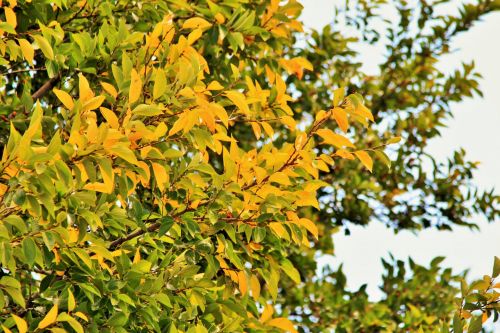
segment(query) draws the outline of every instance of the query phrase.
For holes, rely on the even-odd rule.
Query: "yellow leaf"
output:
[[[188,36],[188,44],[191,45],[197,41],[202,35],[203,33],[202,29],[198,29],[200,28],[193,30]]]
[[[270,124],[266,122],[261,122],[260,124],[264,130],[268,137],[272,139],[274,136],[274,131]]]
[[[196,28],[204,29],[212,26],[213,25],[204,19],[199,17],[193,17],[195,18],[191,18],[185,21],[182,27],[184,29],[198,29]]]
[[[345,150],[341,149],[340,149],[336,151],[335,155],[339,156],[339,157],[351,160],[354,160],[355,158],[353,154]]]
[[[106,120],[110,126],[112,128],[117,129],[119,126],[119,122],[118,118],[115,113],[111,110],[104,107],[100,107],[100,111],[103,116]]]
[[[214,17],[219,24],[223,24],[225,22],[225,18],[220,12],[218,13],[214,16]]]
[[[12,316],[15,322],[18,329],[19,333],[26,333],[28,330],[28,326],[26,322],[23,318],[16,316],[18,315],[12,314]]]
[[[348,129],[349,124],[348,121],[347,114],[344,109],[343,109],[339,107],[336,107],[332,110],[333,116],[341,130],[346,133]]]
[[[67,109],[72,110],[74,106],[74,102],[73,99],[67,92],[54,88],[53,91],[57,97],[63,104]]]
[[[302,133],[297,134],[294,144],[295,149],[297,150],[301,150],[307,141],[307,134],[304,132],[300,132]]]
[[[156,181],[157,185],[161,192],[163,192],[168,184],[169,182],[169,176],[164,167],[160,164],[153,162],[152,164],[153,174]]]
[[[273,231],[273,232],[277,234],[280,238],[289,239],[289,235],[286,229],[284,228],[282,223],[278,222],[271,222],[270,224],[269,222],[269,226]]]
[[[373,165],[373,161],[369,154],[365,151],[355,151],[354,153],[365,167],[371,172],[372,172]]]
[[[42,51],[43,54],[50,60],[54,60],[54,53],[52,48],[50,44],[45,37],[44,37],[40,35],[32,35],[33,38],[38,46]]]
[[[217,81],[213,81],[207,86],[207,90],[221,90],[225,88]]]
[[[34,55],[34,49],[30,42],[29,42],[25,39],[18,39],[18,42],[20,46],[23,57],[27,60],[30,65],[33,65]]]
[[[1,326],[4,332],[5,333],[12,333],[12,331],[5,326],[3,325]]]
[[[43,329],[47,327],[56,322],[56,320],[58,313],[58,306],[56,303],[47,314],[42,321],[40,321],[38,325],[38,329]]]
[[[248,283],[246,273],[243,271],[239,271],[238,274],[239,289],[242,295],[246,295],[248,291]]]
[[[142,81],[139,75],[135,69],[132,69],[131,74],[131,81],[129,91],[129,103],[131,104],[137,101],[139,98],[142,92]]]
[[[295,202],[296,205],[300,207],[305,206],[311,206],[316,208],[319,209],[319,206],[318,201],[314,192],[304,191],[298,191],[297,195],[299,199]]]
[[[256,275],[252,275],[250,279],[250,282],[252,297],[256,300],[258,299],[260,295],[261,289],[260,283]]]
[[[85,102],[90,99],[94,97],[94,94],[90,88],[89,84],[87,80],[83,74],[79,73],[78,75],[79,79],[79,99],[83,102]]]
[[[73,311],[76,305],[76,302],[73,293],[68,288],[68,311]]]
[[[87,322],[88,322],[88,318],[84,313],[77,311],[79,312],[75,312],[74,315],[75,315]]]
[[[13,27],[15,29],[17,26],[17,20],[16,15],[12,9],[8,7],[4,7],[4,10],[6,18],[7,23]]]
[[[301,218],[296,222],[302,226],[306,228],[317,240],[318,238],[318,229],[316,225],[310,220],[306,218]]]
[[[84,186],[84,189],[94,191],[105,193],[109,193],[108,194],[112,192],[112,187],[110,191],[110,187],[106,184],[102,183],[97,183],[97,182],[95,183],[89,183]]]
[[[104,102],[105,98],[104,96],[97,96],[95,97],[94,97],[85,102],[82,108],[82,112],[94,110],[100,107],[103,102]]]
[[[245,96],[241,93],[236,91],[229,91],[224,94],[238,107],[238,109],[245,114],[249,114],[250,112]]]
[[[272,316],[274,312],[274,307],[270,304],[266,304],[260,319],[258,320],[262,323],[264,323],[269,320]]]
[[[101,82],[101,85],[106,92],[114,98],[116,98],[118,94],[117,90],[116,89],[113,85],[110,84],[105,82]]]
[[[133,261],[134,264],[139,263],[141,259],[140,250],[139,248],[136,248],[136,252],[134,256]]]
[[[153,99],[157,99],[163,95],[165,93],[167,86],[166,76],[164,71],[162,70],[164,69],[158,69],[156,73],[154,86],[153,91]]]
[[[288,176],[285,173],[281,172],[276,172],[269,177],[269,181],[271,182],[275,182],[282,185],[291,185],[291,183]]]
[[[266,323],[267,325],[276,327],[288,332],[295,333],[297,333],[297,330],[295,329],[293,324],[289,319],[285,318],[275,318],[270,320]]]
[[[360,103],[356,106],[356,110],[355,110],[357,113],[373,122],[374,120],[374,118],[371,112],[364,104]]]
[[[349,139],[341,135],[336,134],[332,131],[329,129],[319,129],[316,133],[324,139],[324,143],[332,145],[339,148],[344,147],[344,146],[353,148],[355,147]]]
[[[252,122],[250,123],[254,134],[256,138],[256,139],[260,139],[261,135],[261,128],[257,122]]]

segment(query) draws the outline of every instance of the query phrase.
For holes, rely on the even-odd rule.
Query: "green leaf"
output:
[[[463,331],[462,321],[459,315],[457,314],[455,314],[453,318],[453,332],[456,333],[462,333]]]
[[[285,259],[281,264],[281,267],[286,274],[297,284],[301,282],[300,274],[299,272],[293,265],[290,261]]]
[[[24,298],[20,290],[12,287],[4,287],[3,290],[5,290],[10,297],[14,300],[14,302],[21,306],[21,307],[26,308],[26,303]],[[1,282],[0,280],[0,284],[2,284]]]
[[[23,253],[26,259],[28,265],[31,266],[34,264],[36,256],[37,251],[37,247],[36,244],[32,238],[28,237],[23,240],[22,245]]]
[[[493,269],[492,278],[496,278],[499,274],[500,276],[500,258],[496,256],[494,258],[494,262]]]
[[[482,327],[482,316],[478,316],[476,317],[472,317],[469,324],[469,329],[468,327],[467,333],[478,333],[481,331]]]

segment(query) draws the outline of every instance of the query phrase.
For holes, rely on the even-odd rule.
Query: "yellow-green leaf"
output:
[[[336,107],[342,102],[345,96],[345,88],[341,87],[334,90],[333,106]]]
[[[68,307],[68,311],[73,311],[76,305],[76,302],[73,293],[68,288],[68,301],[67,299]]]
[[[68,314],[66,313],[62,313],[57,317],[57,321],[60,322],[66,322],[78,333],[84,333],[84,330],[81,324],[75,319]]]
[[[54,53],[52,47],[45,37],[44,37],[40,35],[32,35],[32,36],[36,43],[42,51],[43,54],[50,60],[54,60]]]
[[[154,86],[153,91],[153,97],[155,100],[162,96],[165,93],[167,86],[166,76],[164,71],[162,70],[164,69],[158,69],[156,73]]]
[[[401,137],[394,137],[390,139],[387,142],[387,144],[393,144],[397,143],[401,141]]]

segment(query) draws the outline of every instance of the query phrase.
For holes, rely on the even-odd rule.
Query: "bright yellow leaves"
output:
[[[161,192],[164,192],[168,185],[169,181],[169,176],[164,166],[158,163],[152,161],[152,165],[153,175],[156,181],[157,185]]]
[[[28,62],[31,66],[33,65],[34,55],[34,49],[30,42],[29,42],[25,39],[18,39],[18,42],[21,49],[23,56]]]
[[[281,59],[280,61],[280,65],[290,74],[295,74],[300,79],[302,79],[304,71],[304,70],[313,71],[313,67],[311,63],[306,59],[302,57],[296,57],[298,58],[288,59]]]
[[[334,133],[332,130],[328,129],[320,129],[315,133],[318,135],[322,138],[323,138],[324,142],[322,143],[332,145],[338,148],[348,147],[353,148],[355,147],[351,141],[347,138],[341,135]]]
[[[5,12],[6,21],[11,27],[15,29],[17,26],[17,19],[15,14],[12,8],[8,7],[4,7],[4,14]]]
[[[347,133],[348,128],[349,124],[346,111],[343,109],[339,107],[334,107],[332,111],[332,115],[339,127],[343,132]]]
[[[14,314],[12,314],[12,316],[15,322],[18,329],[19,333],[26,333],[28,330],[28,326],[25,320],[22,318]]]
[[[359,150],[361,151],[355,151],[354,153],[365,167],[371,172],[372,172],[373,166],[373,161],[369,154],[365,151]]]
[[[289,319],[281,317],[282,318],[276,318],[269,320],[269,321],[265,323],[270,326],[276,327],[282,330],[293,333],[297,333],[297,331],[294,326],[292,322]]]
[[[82,103],[84,103],[94,97],[94,94],[90,87],[88,80],[86,79],[84,75],[80,73],[79,75],[78,73],[79,83],[79,98]]]
[[[131,104],[137,101],[141,95],[142,93],[142,81],[140,76],[136,70],[132,68],[131,75],[131,79],[129,91],[129,103]]]
[[[58,306],[56,303],[49,311],[44,318],[40,321],[38,325],[38,329],[43,329],[55,323],[57,319],[58,311]]]
[[[114,98],[116,98],[118,95],[118,93],[115,87],[111,84],[105,82],[101,82],[101,85],[106,92]]]
[[[275,327],[287,332],[296,333],[297,331],[292,323],[289,319],[281,317],[279,318],[272,318],[274,311],[274,307],[270,304],[266,304],[259,320],[262,323],[268,326]]]
[[[248,115],[250,112],[245,96],[240,92],[236,91],[227,91],[225,94],[238,108],[243,114]]]
[[[204,29],[208,28],[212,26],[213,25],[204,19],[199,17],[195,17],[189,19],[185,21],[182,27],[184,29]]]
[[[73,99],[67,92],[54,88],[53,91],[57,97],[63,104],[67,109],[72,110],[74,106],[74,102]]]

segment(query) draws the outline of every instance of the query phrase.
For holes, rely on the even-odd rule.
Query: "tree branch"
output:
[[[37,100],[41,98],[50,90],[60,81],[60,75],[57,75],[46,82],[34,93],[31,95],[32,99],[36,101]]]

